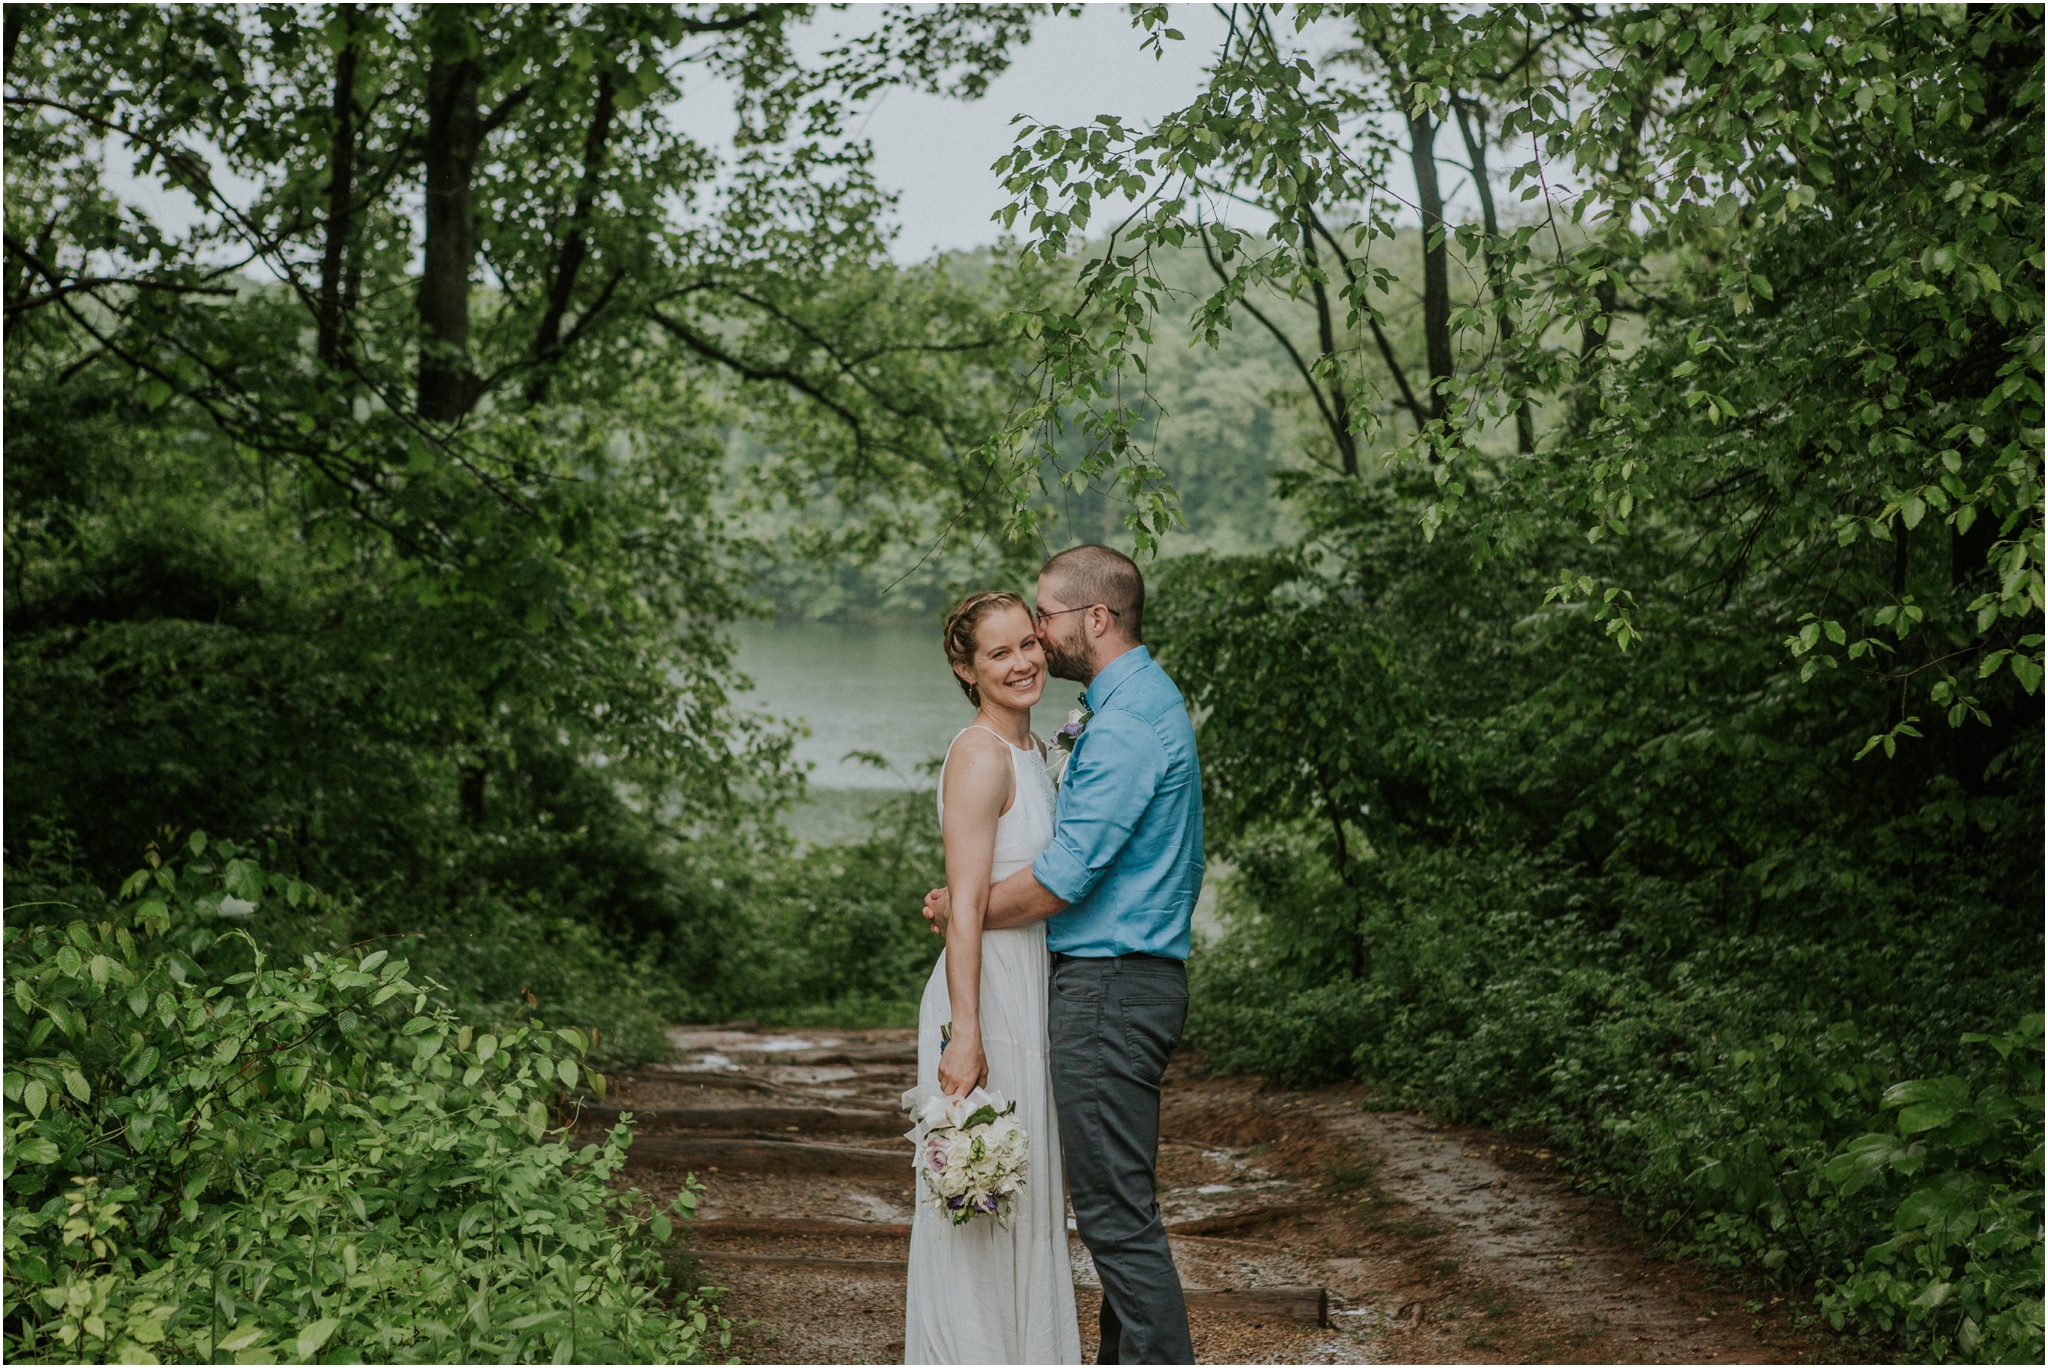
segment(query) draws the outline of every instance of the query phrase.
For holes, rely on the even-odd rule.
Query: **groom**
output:
[[[1035,862],[992,888],[984,925],[994,930],[1045,921],[1052,963],[1049,1009],[1050,1064],[1069,1191],[1079,1234],[1093,1256],[1103,1287],[1099,1364],[1194,1363],[1185,1305],[1154,1192],[1161,1077],[1185,1024],[1191,917],[1203,875],[1201,786],[1191,719],[1179,691],[1141,643],[1144,585],[1136,564],[1113,549],[1085,544],[1053,556],[1040,571],[1034,615],[1051,674],[1087,685],[1085,701],[1091,715],[1073,749],[1060,789],[1054,839]],[[928,894],[924,914],[939,931],[950,913],[946,891]]]

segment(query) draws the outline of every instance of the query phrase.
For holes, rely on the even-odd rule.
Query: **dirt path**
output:
[[[1367,1111],[1355,1087],[1300,1093],[1262,1090],[1255,1079],[1207,1079],[1179,1066],[1167,1077],[1160,1160],[1161,1203],[1188,1299],[1200,1362],[1801,1362],[1816,1348],[1791,1332],[1783,1309],[1709,1286],[1693,1269],[1658,1258],[1626,1239],[1610,1211],[1571,1190],[1541,1152],[1515,1147],[1486,1132],[1439,1126],[1418,1115]],[[631,1182],[664,1197],[692,1170],[708,1187],[695,1229],[698,1279],[728,1289],[723,1304],[736,1325],[735,1352],[745,1362],[901,1362],[903,1262],[913,1197],[898,1097],[913,1082],[915,1050],[911,1031],[774,1033],[683,1028],[674,1033],[682,1061],[620,1079],[614,1102],[638,1118]],[[1085,1248],[1071,1241],[1086,1346],[1090,1352],[1100,1292]]]

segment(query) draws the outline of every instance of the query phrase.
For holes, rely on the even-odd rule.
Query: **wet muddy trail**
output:
[[[1544,1154],[1482,1131],[1438,1125],[1417,1114],[1367,1111],[1355,1086],[1298,1092],[1262,1088],[1256,1079],[1207,1079],[1180,1060],[1166,1081],[1159,1169],[1160,1199],[1189,1304],[1198,1361],[1297,1363],[1458,1362],[1793,1363],[1839,1353],[1794,1333],[1784,1307],[1711,1285],[1693,1268],[1661,1258],[1629,1238],[1609,1207],[1575,1192]],[[913,1196],[899,1095],[914,1082],[915,1049],[912,1031],[785,1033],[679,1027],[679,1061],[617,1079],[610,1105],[585,1111],[592,1129],[624,1109],[637,1120],[627,1181],[664,1200],[693,1171],[707,1188],[682,1273],[719,1288],[744,1363],[901,1362],[903,1265]],[[1086,1352],[1091,1352],[1100,1291],[1085,1248],[1070,1236]]]

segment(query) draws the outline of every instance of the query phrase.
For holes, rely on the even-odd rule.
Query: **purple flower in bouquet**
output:
[[[1076,745],[1092,717],[1092,712],[1086,707],[1084,694],[1082,706],[1071,711],[1066,722],[1054,734],[1048,749],[1048,769],[1056,786],[1063,782],[1064,775]]]

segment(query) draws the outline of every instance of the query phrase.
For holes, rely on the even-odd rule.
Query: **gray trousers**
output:
[[[1184,1299],[1155,1195],[1161,1077],[1185,1024],[1189,991],[1183,962],[1135,954],[1112,959],[1054,958],[1049,1006],[1050,1063],[1067,1181],[1079,1235],[1093,1257],[1103,1289],[1099,1364],[1194,1363]]]

